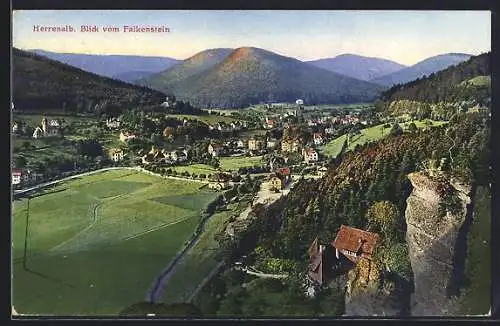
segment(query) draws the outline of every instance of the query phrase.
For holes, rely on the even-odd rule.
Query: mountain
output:
[[[381,99],[388,102],[399,100],[408,100],[431,103],[467,101],[472,99],[484,104],[490,96],[491,69],[490,65],[491,53],[489,52],[471,58],[454,66],[449,67],[444,70],[434,73],[421,79],[412,81],[402,85],[397,85],[386,91],[382,94]]]
[[[117,74],[112,76],[111,78],[122,81],[134,84],[138,84],[136,82],[139,80],[150,76],[156,74],[156,72],[137,70],[139,71],[131,71],[120,73]]]
[[[78,112],[86,111],[91,112],[100,107],[106,107],[110,105],[121,109],[128,108],[153,106],[163,102],[165,95],[160,92],[97,75],[63,63],[32,53],[13,48],[12,54],[13,72],[13,100],[17,110],[64,110]]]
[[[210,68],[223,61],[226,57],[230,55],[233,49],[225,48],[218,48],[214,49],[209,49],[198,53],[189,58],[166,70],[148,77],[137,80],[137,84],[148,86],[155,89],[167,89],[176,83],[198,73],[200,73]]]
[[[178,63],[180,60],[166,57],[123,55],[100,55],[86,54],[60,53],[38,50],[29,51],[39,55],[68,64],[89,72],[112,78],[120,78],[120,74],[129,74],[135,71],[148,72],[152,74],[162,71]],[[125,75],[127,79],[129,77]]]
[[[262,49],[249,47],[243,47],[235,50],[221,62],[206,70],[170,84],[166,87],[154,87],[165,92],[173,92],[178,98],[186,100],[199,107],[243,107],[265,101],[294,102],[298,98],[303,98],[306,104],[337,103],[348,103],[370,101],[377,97],[382,88],[378,85],[337,74],[300,61],[296,59],[276,54]]]
[[[411,66],[390,74],[372,79],[370,81],[378,84],[390,86],[397,84],[402,84],[439,71],[467,60],[472,56],[468,54],[456,53],[449,53],[431,57],[421,61]]]
[[[373,57],[368,57],[351,54],[344,54],[331,58],[326,58],[307,62],[317,67],[321,68],[347,76],[358,79],[367,81],[378,77],[393,73],[407,67],[407,66],[389,60]]]

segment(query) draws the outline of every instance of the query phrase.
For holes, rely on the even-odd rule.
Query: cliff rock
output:
[[[400,302],[396,282],[385,277],[380,267],[376,265],[373,261],[362,259],[357,264],[348,274],[346,297],[345,298],[345,312],[344,316],[400,316],[402,309]]]
[[[450,300],[450,290],[455,266],[454,265],[455,250],[459,231],[466,218],[467,211],[470,198],[471,187],[466,183],[453,179],[442,177],[438,179],[434,177],[429,177],[424,171],[407,175],[414,189],[407,200],[407,206],[405,214],[407,226],[406,240],[408,245],[410,260],[414,276],[414,290],[411,309],[411,314],[415,316],[439,316],[454,315],[454,310]],[[453,214],[447,209],[445,215],[439,208],[444,199],[443,194],[450,191],[459,198],[457,210]]]

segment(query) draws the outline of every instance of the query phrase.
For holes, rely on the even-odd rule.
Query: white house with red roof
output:
[[[12,170],[12,183],[13,185],[17,185],[21,183],[22,176],[22,172],[20,170],[16,169]]]

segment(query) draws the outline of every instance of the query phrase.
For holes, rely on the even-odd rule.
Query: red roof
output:
[[[341,227],[332,245],[336,248],[340,250],[347,250],[358,253],[367,255],[371,255],[377,242],[379,238],[378,234],[350,227],[345,225],[341,225]]]
[[[289,168],[285,167],[286,168],[281,168],[278,170],[282,175],[286,176],[290,174],[290,172]]]
[[[17,170],[12,170],[12,174],[15,175],[21,175],[22,174],[21,171],[16,169]]]

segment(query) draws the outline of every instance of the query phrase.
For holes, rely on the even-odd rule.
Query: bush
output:
[[[397,274],[402,278],[408,281],[412,278],[412,274],[413,274],[409,258],[408,249],[407,245],[404,243],[396,243],[387,250],[386,255],[386,263],[391,270],[393,272]]]

